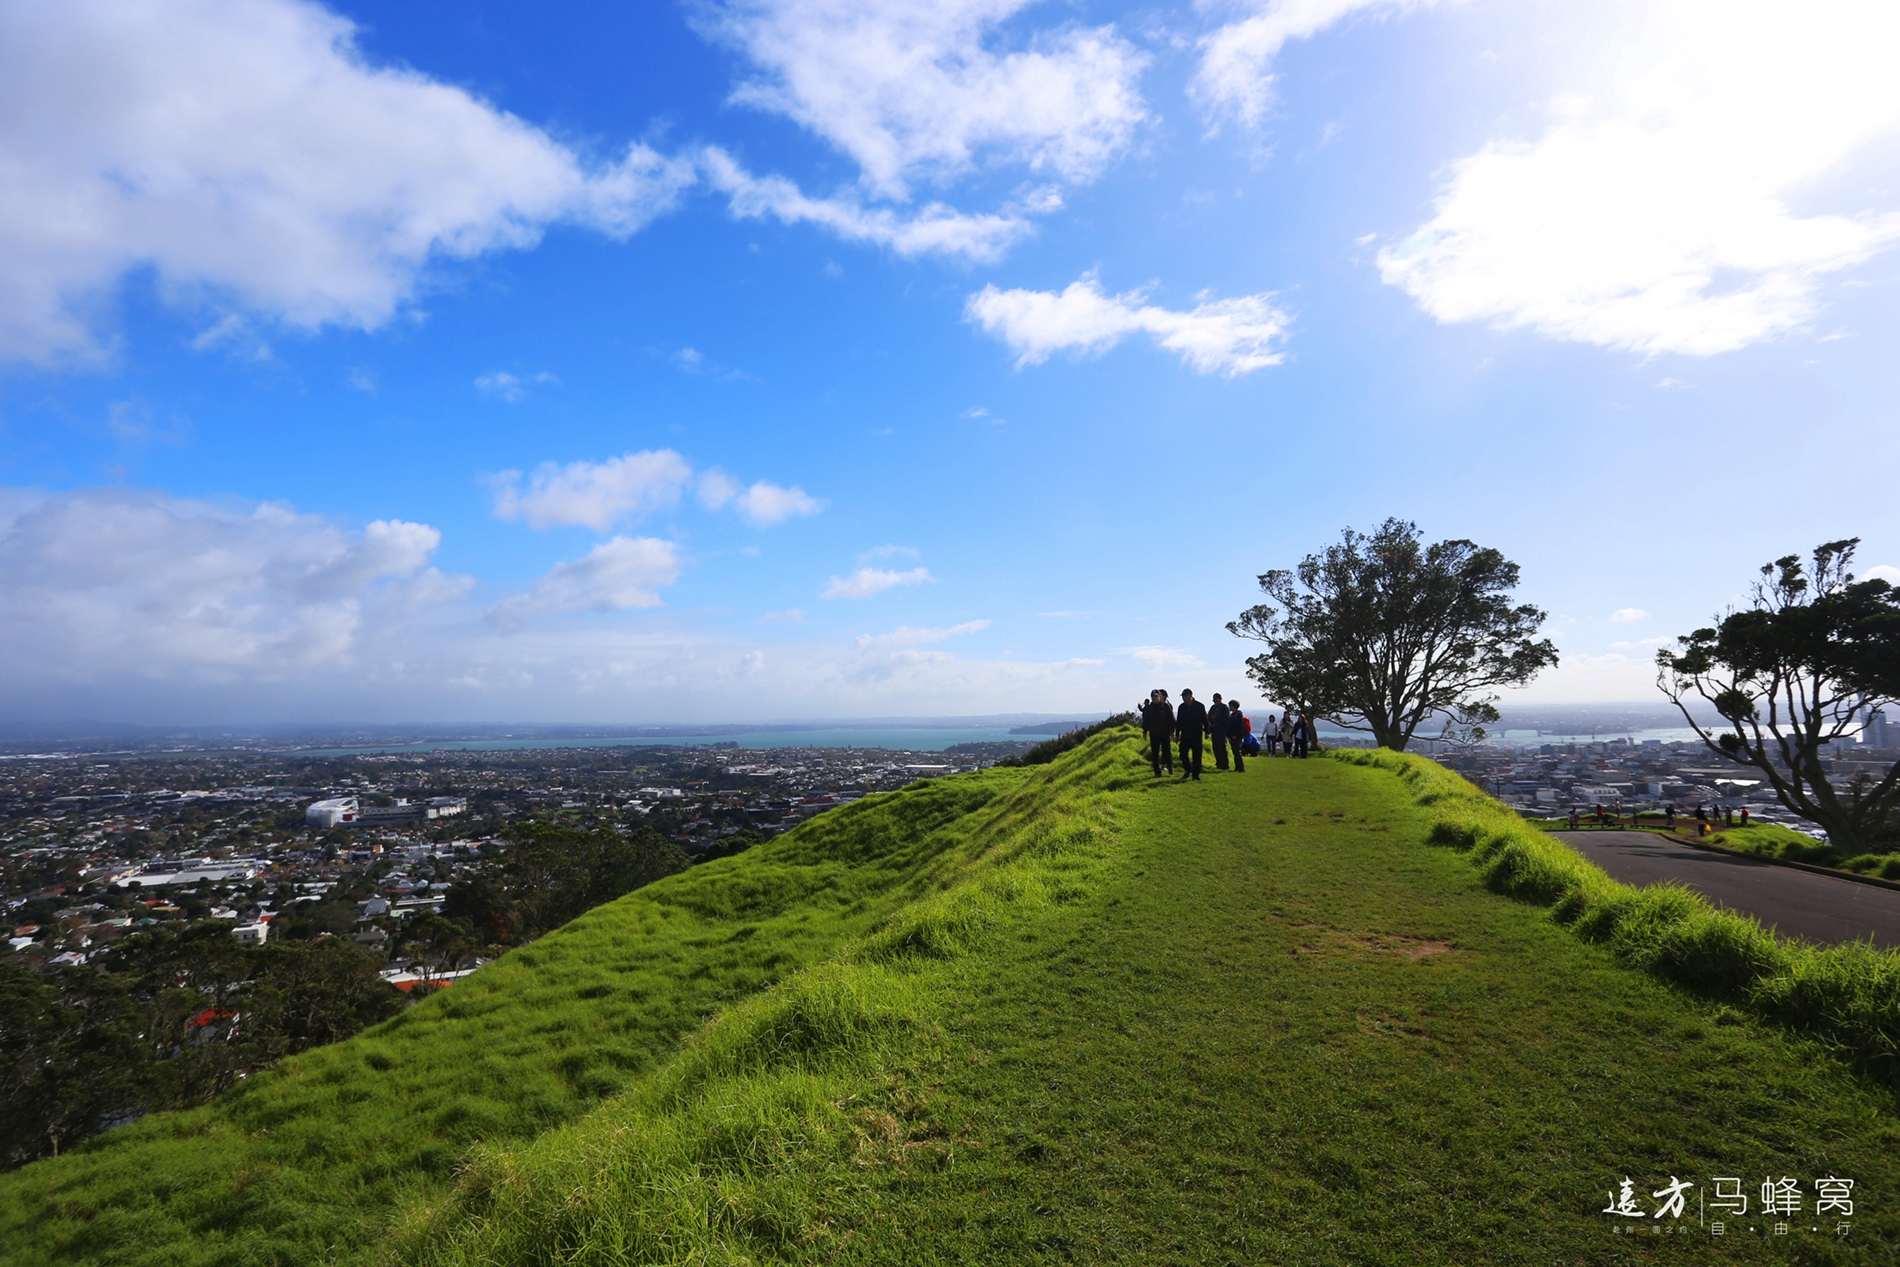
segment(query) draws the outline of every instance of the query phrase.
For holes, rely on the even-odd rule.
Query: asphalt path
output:
[[[1691,847],[1648,832],[1626,831],[1553,832],[1618,881],[1640,886],[1676,879],[1718,905],[1753,916],[1779,932],[1826,944],[1872,939],[1877,946],[1900,949],[1900,891]]]

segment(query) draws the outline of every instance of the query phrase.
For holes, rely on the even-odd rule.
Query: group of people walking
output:
[[[1284,755],[1304,758],[1318,743],[1312,717],[1287,710],[1280,716],[1269,713],[1261,735],[1255,736],[1251,719],[1245,716],[1238,701],[1224,701],[1219,693],[1213,694],[1211,707],[1201,704],[1190,689],[1182,689],[1180,705],[1171,704],[1168,691],[1156,688],[1137,708],[1141,726],[1148,738],[1151,763],[1156,777],[1174,773],[1177,740],[1181,778],[1199,780],[1202,770],[1203,740],[1211,740],[1216,771],[1228,769],[1231,751],[1233,772],[1245,772],[1244,757],[1265,751],[1269,757],[1284,750]]]

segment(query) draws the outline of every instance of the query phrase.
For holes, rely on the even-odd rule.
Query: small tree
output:
[[[1231,633],[1265,642],[1268,650],[1247,660],[1248,673],[1269,699],[1286,702],[1352,730],[1369,731],[1381,747],[1404,751],[1421,724],[1442,717],[1447,738],[1482,738],[1482,724],[1497,721],[1495,688],[1523,685],[1559,658],[1552,642],[1534,638],[1546,615],[1533,605],[1512,606],[1509,592],[1518,582],[1519,568],[1496,551],[1462,539],[1422,546],[1417,525],[1393,517],[1369,538],[1346,528],[1340,543],[1303,560],[1295,571],[1273,570],[1257,578],[1269,601],[1249,609],[1227,627]]]
[[[1710,749],[1760,772],[1789,811],[1825,829],[1833,846],[1855,854],[1881,836],[1900,801],[1900,762],[1876,780],[1857,780],[1844,790],[1834,788],[1821,761],[1821,749],[1858,729],[1864,715],[1900,698],[1900,593],[1884,580],[1856,581],[1849,570],[1858,539],[1846,539],[1816,547],[1811,577],[1796,554],[1763,566],[1748,609],[1726,613],[1717,624],[1678,639],[1680,650],[1658,652],[1658,684]],[[1687,706],[1693,696],[1712,706],[1726,726],[1703,725]]]

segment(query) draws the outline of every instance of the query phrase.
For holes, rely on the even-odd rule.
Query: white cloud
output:
[[[1888,565],[1876,565],[1865,570],[1857,579],[1864,580],[1884,580],[1893,585],[1900,586],[1900,567]]]
[[[740,481],[720,468],[715,467],[702,472],[695,482],[697,496],[708,509],[718,510],[733,502],[742,492],[744,487]]]
[[[831,577],[821,593],[822,598],[857,599],[871,597],[890,588],[923,584],[934,579],[925,567],[920,567],[902,572],[891,570],[862,567],[848,577]]]
[[[489,609],[489,618],[498,628],[511,629],[522,627],[536,615],[564,611],[612,612],[663,605],[657,589],[676,581],[682,568],[677,544],[657,538],[617,536],[598,545],[582,558],[557,564],[528,591],[504,600]]]
[[[903,557],[913,559],[920,557],[920,551],[913,547],[885,544],[867,551],[859,556],[859,562],[864,563],[896,557]]]
[[[547,224],[568,220],[624,237],[668,207],[693,176],[691,168],[636,144],[610,165],[591,168],[545,133],[459,89],[406,69],[372,67],[355,47],[351,22],[303,0],[67,0],[0,7],[0,358],[54,363],[103,357],[105,312],[114,285],[130,271],[150,266],[163,297],[178,306],[245,309],[305,330],[328,324],[371,329],[386,322],[412,297],[429,262],[532,245]]]
[[[1617,623],[1628,623],[1649,619],[1649,613],[1643,609],[1631,607],[1627,607],[1614,611],[1610,617],[1611,621]]]
[[[1573,90],[1554,97],[1551,123],[1535,141],[1496,140],[1452,165],[1432,218],[1403,243],[1380,252],[1381,274],[1441,321],[1484,320],[1557,338],[1646,353],[1718,354],[1794,331],[1821,310],[1823,282],[1900,240],[1900,215],[1878,173],[1891,159],[1900,110],[1900,75],[1893,74],[1892,51],[1900,41],[1900,9],[1885,0],[1814,0],[1795,9],[1765,0],[1655,0],[1611,9],[1582,3],[1569,12],[1577,40],[1610,29],[1613,40],[1593,53]],[[1853,163],[1873,157],[1877,178],[1861,180]]]
[[[445,575],[427,564],[441,534],[428,524],[375,520],[357,533],[275,502],[238,508],[169,497],[163,493],[96,489],[49,496],[15,495],[0,522],[0,586],[9,598],[0,608],[0,681],[83,682],[117,675],[182,681],[287,680],[315,666],[345,663],[367,642],[386,635],[420,612],[461,598],[470,579]]]
[[[518,403],[526,397],[531,386],[559,384],[559,380],[554,374],[543,372],[525,378],[505,371],[499,371],[479,376],[474,381],[475,387],[485,395],[497,396],[511,404]]]
[[[798,486],[782,487],[763,481],[757,481],[736,498],[735,504],[743,517],[757,526],[772,526],[792,517],[806,517],[817,514],[824,508],[824,503],[810,496]]]
[[[1086,275],[1059,293],[1021,289],[1001,290],[992,285],[967,299],[964,316],[1018,351],[1017,367],[1041,363],[1057,350],[1073,348],[1086,352],[1103,352],[1129,334],[1143,330],[1201,374],[1220,372],[1230,377],[1281,363],[1285,356],[1274,347],[1286,338],[1291,317],[1271,304],[1271,294],[1265,293],[1225,300],[1201,299],[1193,310],[1181,312],[1142,303],[1146,292],[1137,290],[1114,296],[1105,295],[1093,275]]]
[[[496,513],[501,519],[524,521],[534,529],[574,524],[605,533],[619,522],[676,505],[682,489],[692,477],[692,467],[674,450],[633,452],[601,462],[575,461],[562,466],[548,461],[534,470],[524,490],[520,471],[504,471],[492,478]]]
[[[1270,65],[1288,41],[1307,38],[1352,15],[1370,10],[1384,15],[1414,9],[1422,0],[1258,0],[1251,16],[1225,25],[1200,40],[1201,60],[1190,86],[1190,94],[1213,117],[1230,117],[1250,126],[1258,125],[1275,98],[1275,77]]]
[[[726,635],[704,613],[676,614],[654,605],[683,570],[683,550],[672,542],[614,539],[486,608],[470,601],[473,581],[431,567],[441,537],[432,526],[385,518],[357,529],[277,504],[192,501],[150,491],[99,489],[59,494],[0,488],[0,710],[12,721],[88,718],[161,724],[388,721],[447,716],[573,722],[616,716],[660,722],[703,722],[706,710],[767,720],[835,716],[841,699],[861,715],[933,715],[1021,710],[1102,711],[1152,685],[1148,672],[1125,656],[1113,670],[1085,657],[1049,662],[958,657],[943,648],[980,622],[854,638],[799,642],[798,612],[778,612],[770,646],[742,616]],[[566,613],[642,609],[639,619],[594,619]]]
[[[520,471],[503,471],[490,478],[498,518],[525,522],[536,528],[579,525],[604,533],[619,523],[674,506],[689,483],[707,509],[719,510],[729,506],[757,526],[772,526],[791,517],[819,514],[826,504],[797,486],[785,487],[759,480],[748,487],[720,468],[712,467],[695,476],[691,465],[674,450],[634,452],[600,462],[542,463],[528,478],[525,488]]]
[[[721,149],[710,147],[701,152],[699,162],[711,186],[727,195],[732,214],[745,220],[770,216],[786,224],[812,223],[847,240],[885,246],[906,258],[935,253],[984,262],[997,260],[1009,246],[1032,230],[1028,221],[1016,215],[966,214],[934,201],[906,217],[886,207],[868,208],[850,198],[811,198],[791,181],[779,176],[754,177]]]
[[[763,72],[736,90],[735,101],[786,115],[841,148],[860,165],[866,187],[881,197],[904,199],[914,179],[944,179],[968,171],[986,157],[1079,181],[1091,179],[1127,147],[1133,131],[1147,116],[1135,84],[1149,59],[1108,26],[1039,32],[1014,52],[994,50],[997,28],[1029,5],[1028,0],[736,0],[716,10],[710,28],[745,53]]]
[[[1205,667],[1204,661],[1188,651],[1156,645],[1121,648],[1122,653],[1132,656],[1143,668],[1152,671],[1159,671],[1175,667]]]
[[[925,628],[902,626],[888,633],[879,635],[861,635],[856,640],[856,645],[860,650],[878,647],[908,647],[932,644],[988,628],[992,622],[984,619],[970,621],[952,626]]]
[[[797,486],[783,487],[759,480],[748,487],[719,468],[711,468],[700,476],[697,482],[697,494],[704,505],[716,511],[730,504],[748,521],[758,526],[772,526],[792,517],[804,517],[820,513],[826,505]]]

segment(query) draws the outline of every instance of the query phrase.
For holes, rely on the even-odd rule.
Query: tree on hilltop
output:
[[[1748,609],[1728,612],[1716,624],[1678,639],[1680,651],[1658,651],[1658,685],[1711,750],[1761,773],[1787,810],[1827,831],[1831,845],[1853,855],[1884,835],[1900,806],[1900,762],[1881,777],[1835,788],[1821,762],[1822,748],[1858,730],[1865,715],[1900,700],[1900,592],[1884,580],[1856,581],[1849,570],[1858,538],[1825,543],[1814,550],[1812,576],[1795,554],[1762,566]],[[1700,724],[1685,702],[1691,695],[1709,703],[1727,727]]]
[[[1482,739],[1483,725],[1497,722],[1496,688],[1524,685],[1559,658],[1552,642],[1535,637],[1547,614],[1533,605],[1511,605],[1520,570],[1497,551],[1460,538],[1423,546],[1417,525],[1391,517],[1370,537],[1346,528],[1340,542],[1319,555],[1309,555],[1293,570],[1273,570],[1257,578],[1268,601],[1247,610],[1227,626],[1230,633],[1267,643],[1266,651],[1247,660],[1247,673],[1267,697],[1352,730],[1370,732],[1379,746],[1404,751],[1422,724],[1442,717],[1444,738]]]

